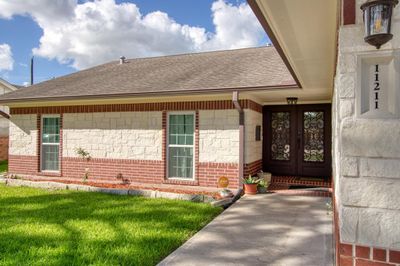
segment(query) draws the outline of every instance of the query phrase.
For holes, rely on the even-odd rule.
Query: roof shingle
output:
[[[146,94],[181,93],[198,91],[207,92],[229,89],[296,86],[296,84],[276,50],[272,47],[260,47],[243,49],[189,54],[136,59],[129,59],[123,64],[119,64],[119,61],[114,61],[68,75],[33,85],[0,97],[0,102],[26,101],[44,99],[66,99],[100,97],[130,96]]]

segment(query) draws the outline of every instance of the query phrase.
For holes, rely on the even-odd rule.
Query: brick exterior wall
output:
[[[229,188],[239,188],[238,171],[239,165],[235,163],[209,163],[199,162],[199,169],[198,173],[199,177],[199,186],[216,187],[218,186],[218,178],[225,175],[229,180]]]
[[[255,161],[251,163],[245,164],[244,171],[244,177],[248,177],[249,175],[253,175],[257,174],[261,169],[262,171],[262,159]]]
[[[64,157],[62,161],[62,172],[67,176],[73,178],[78,178],[82,179],[85,173],[85,169],[88,168],[89,175],[89,179],[104,180],[118,180],[117,175],[122,174],[122,177],[131,181],[146,183],[162,183],[164,179],[164,172],[163,161],[151,160],[136,160],[114,159],[92,159],[88,160],[79,158],[68,157]]]
[[[9,138],[8,136],[6,137],[0,137],[0,161],[7,160],[8,158],[8,150],[9,142]]]
[[[10,153],[8,161],[8,170],[9,174],[20,174],[35,175],[38,173],[38,169],[39,157],[37,156],[11,155]]]
[[[343,244],[343,243],[339,245],[339,253],[340,257],[338,265],[343,266],[395,266],[400,265],[400,250],[393,250],[382,248],[373,247],[365,246],[350,244]]]
[[[199,163],[197,166],[197,173],[196,177],[193,181],[187,180],[165,179],[165,161],[110,159],[99,159],[93,158],[89,160],[71,157],[63,157],[61,163],[61,170],[62,176],[82,180],[87,168],[89,171],[89,179],[102,180],[118,180],[117,175],[122,174],[123,178],[128,179],[133,182],[138,182],[156,184],[160,184],[164,183],[168,184],[189,185],[211,187],[217,187],[218,179],[221,175],[229,178],[229,187],[235,189],[239,187],[238,178],[238,164],[230,163]],[[37,167],[39,160],[37,156],[16,156],[10,155],[9,164],[9,173],[14,174],[56,176],[61,176],[61,173],[45,173],[38,171]]]
[[[231,117],[217,116],[218,110],[231,109],[227,114],[236,114],[231,101],[208,101],[202,102],[158,103],[140,104],[103,105],[83,106],[41,107],[25,108],[12,108],[12,130],[16,133],[13,140],[14,148],[10,154],[9,169],[10,174],[33,175],[41,175],[82,179],[85,173],[85,169],[89,170],[89,179],[110,180],[118,180],[117,176],[121,174],[124,179],[128,179],[133,182],[139,182],[153,184],[160,184],[164,183],[211,187],[217,187],[218,178],[223,175],[229,179],[229,187],[234,189],[239,187],[238,172],[239,166],[236,159],[225,161],[228,157],[216,157],[211,161],[201,160],[201,145],[214,145],[213,140],[208,144],[200,142],[205,133],[207,136],[209,130],[216,126],[218,130],[227,130],[223,123],[227,123],[229,130],[235,128],[237,123],[233,124]],[[76,142],[76,134],[70,137],[71,127],[78,130],[84,138],[90,138],[95,132],[91,133],[86,131],[91,123],[90,117],[101,113],[120,112],[140,112],[160,111],[161,121],[160,133],[162,137],[160,143],[154,143],[157,147],[161,144],[161,159],[157,156],[150,158],[139,159],[122,157],[116,158],[111,157],[103,158],[94,156],[89,160],[82,159],[69,152],[65,152],[67,145],[71,145],[71,141],[75,141],[75,146],[83,142]],[[166,167],[167,111],[176,111],[195,111],[195,148],[194,152],[195,168],[195,175],[194,180],[185,180],[167,179]],[[60,114],[60,169],[59,173],[40,172],[40,142],[41,118],[42,114]],[[262,112],[262,108],[256,103],[249,100],[240,100],[243,107]],[[214,123],[212,119],[205,117],[211,121],[203,121],[201,110],[215,110],[214,119],[218,119],[218,123]],[[229,144],[231,135],[222,134],[220,140],[223,145],[215,151],[224,152]],[[84,116],[77,116],[76,120],[82,120],[82,125],[72,125],[69,116],[73,113],[89,113]],[[93,123],[92,128],[97,131],[102,129],[119,130],[111,126],[117,122],[110,117],[110,128],[101,126],[97,128]],[[261,162],[256,162],[247,165],[248,171],[259,171]],[[97,145],[104,145],[103,141],[99,141]],[[24,139],[23,143],[19,143],[20,138]]]
[[[159,111],[179,111],[186,110],[184,111],[195,110],[216,110],[235,109],[235,108],[231,100],[220,100],[216,101],[208,101],[186,102],[170,102],[148,103],[120,104],[96,105],[85,105],[63,106],[32,107],[15,107],[10,109],[10,115],[29,114],[46,114],[69,113],[86,113],[109,112],[136,112]],[[262,106],[253,101],[245,99],[239,101],[243,109],[250,109],[262,113]]]

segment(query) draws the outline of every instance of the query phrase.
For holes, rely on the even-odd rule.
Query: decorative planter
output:
[[[259,193],[266,193],[267,191],[267,187],[259,187],[257,188],[258,192]]]
[[[272,174],[268,172],[261,172],[257,174],[259,178],[264,179],[266,183],[270,183],[272,178]]]
[[[257,194],[257,188],[258,184],[244,184],[245,195],[246,194],[252,195]]]

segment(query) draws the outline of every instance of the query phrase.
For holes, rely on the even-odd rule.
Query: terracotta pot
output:
[[[259,185],[255,184],[244,184],[245,195],[246,194],[252,195],[257,194],[257,186]]]

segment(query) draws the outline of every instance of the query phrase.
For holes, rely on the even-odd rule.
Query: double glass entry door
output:
[[[298,105],[276,106],[264,106],[263,112],[264,126],[263,171],[268,171],[275,175],[286,175],[316,177],[331,177],[331,104],[318,104],[316,105]]]

